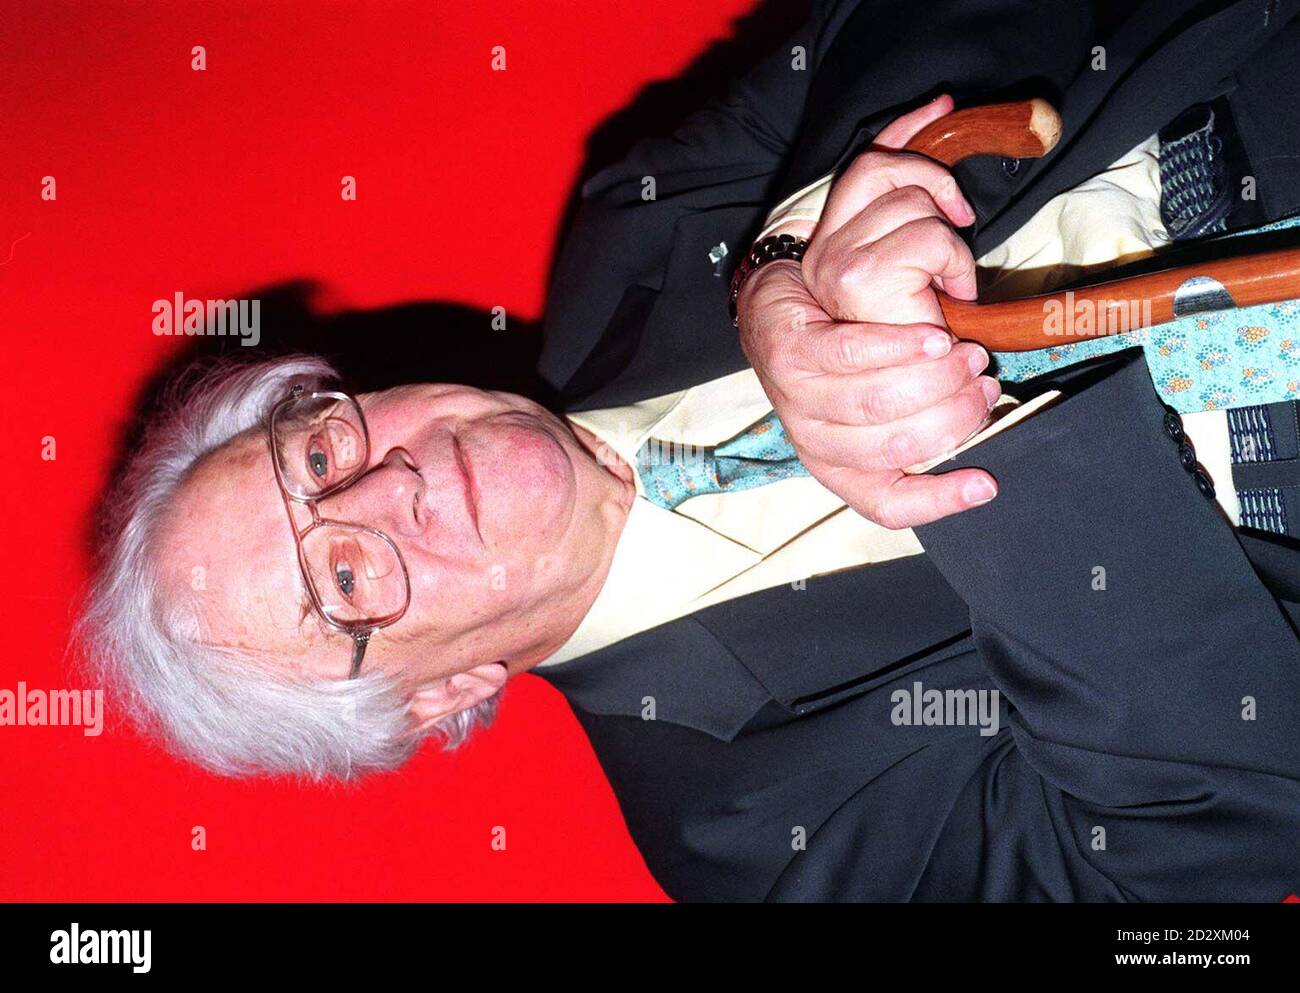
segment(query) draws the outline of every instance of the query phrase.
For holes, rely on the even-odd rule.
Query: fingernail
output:
[[[970,353],[968,357],[969,368],[971,372],[977,374],[983,371],[987,367],[989,360],[989,355],[982,347],[976,346]]]
[[[923,351],[928,357],[936,358],[945,355],[951,350],[952,340],[949,335],[942,333],[936,333],[927,337],[923,343]]]
[[[997,380],[991,377],[981,377],[977,380],[985,397],[987,405],[991,408],[997,401],[1000,397],[1002,392],[1000,385]]]
[[[978,477],[969,481],[963,486],[962,495],[965,502],[970,506],[976,506],[989,502],[996,496],[997,490],[994,484],[986,477]]]

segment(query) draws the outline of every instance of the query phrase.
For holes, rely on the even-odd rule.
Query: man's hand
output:
[[[965,469],[938,476],[908,475],[904,470],[951,450],[977,430],[1001,392],[996,380],[982,375],[989,355],[976,343],[956,342],[944,323],[934,288],[964,300],[975,297],[975,266],[969,250],[951,226],[970,224],[975,217],[947,170],[924,157],[886,150],[906,143],[920,128],[952,110],[952,99],[943,97],[896,121],[836,180],[803,260],[769,263],[750,276],[738,301],[742,345],[808,471],[862,515],[890,529],[923,524],[985,502],[997,494],[993,478],[979,469]]]

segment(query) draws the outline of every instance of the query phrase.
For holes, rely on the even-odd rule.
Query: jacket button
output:
[[[1189,439],[1185,438],[1179,448],[1179,460],[1185,470],[1192,472],[1197,466],[1197,459],[1194,447]]]
[[[1020,158],[1010,158],[1004,157],[1001,161],[1001,169],[1008,178],[1014,178],[1020,170],[1021,162]]]
[[[1164,415],[1164,425],[1167,435],[1176,443],[1182,442],[1184,436],[1184,432],[1179,415],[1175,412],[1168,409]]]
[[[1215,488],[1210,478],[1203,468],[1198,466],[1193,473],[1194,480],[1199,491],[1208,499],[1215,499]]]

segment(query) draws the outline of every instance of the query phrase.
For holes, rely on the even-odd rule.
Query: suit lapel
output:
[[[968,647],[969,610],[925,555],[916,555],[808,579],[805,588],[775,587],[719,604],[693,615],[751,671],[776,700],[797,714],[807,713],[861,691],[913,662],[932,661]]]
[[[535,670],[579,708],[589,713],[643,717],[652,699],[655,718],[686,726],[729,741],[771,700],[797,716],[821,709],[906,671],[969,650],[969,610],[923,554],[872,566],[852,569],[808,580],[805,590],[782,586],[737,598],[642,633],[575,660]]]
[[[556,686],[576,708],[590,714],[638,717],[644,720],[666,721],[696,730],[729,742],[772,697],[727,647],[690,615],[630,637],[608,647],[573,660],[535,669],[534,673]]]

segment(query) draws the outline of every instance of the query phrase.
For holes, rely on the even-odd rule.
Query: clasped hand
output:
[[[920,129],[953,109],[951,97],[943,96],[886,126],[873,145],[836,178],[818,222],[792,221],[776,230],[812,239],[801,262],[782,260],[761,267],[746,281],[737,304],[742,345],[801,458],[813,476],[866,518],[891,529],[927,523],[994,499],[997,484],[988,473],[971,467],[937,475],[909,474],[908,470],[950,451],[980,428],[1001,392],[996,379],[983,374],[990,356],[979,344],[956,340],[945,323],[935,290],[966,301],[976,297],[975,263],[969,248],[955,229],[973,223],[975,214],[946,168],[922,156],[898,151]]]

